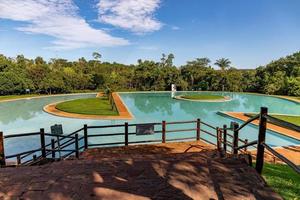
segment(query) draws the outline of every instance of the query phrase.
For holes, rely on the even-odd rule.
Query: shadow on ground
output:
[[[281,199],[275,193],[265,186],[264,181],[257,175],[253,169],[239,160],[225,161],[216,157],[216,152],[201,145],[193,144],[181,149],[182,153],[176,152],[175,147],[145,145],[141,147],[135,146],[126,148],[100,149],[91,150],[83,154],[84,159],[58,162],[47,165],[33,167],[13,168],[1,169],[0,178],[0,198],[9,199],[108,199],[217,199]]]

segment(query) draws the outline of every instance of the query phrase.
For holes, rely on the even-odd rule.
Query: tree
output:
[[[187,65],[191,65],[197,67],[208,67],[209,63],[211,62],[210,59],[206,58],[196,58],[196,59],[192,61],[188,61],[187,64]]]
[[[172,67],[173,65],[173,61],[175,57],[173,53],[172,55],[172,53],[167,56],[163,53],[162,56],[160,64],[161,67]]]
[[[225,72],[226,69],[230,67],[231,61],[228,59],[223,58],[216,60],[215,65],[216,65],[220,68],[222,73],[221,74],[222,79],[221,80],[222,90],[223,91],[225,90],[225,86],[227,79],[227,74]]]
[[[10,58],[0,54],[0,95],[25,93],[25,89],[29,89],[34,93],[60,93],[71,92],[75,90],[87,90],[104,89],[106,85],[111,87],[115,90],[169,90],[172,83],[176,84],[178,89],[185,90],[210,90],[217,91],[222,90],[235,91],[258,92],[271,94],[290,95],[300,96],[300,52],[275,60],[264,66],[251,70],[247,70],[237,69],[230,67],[230,60],[223,58],[219,59],[214,63],[222,70],[216,70],[210,66],[210,59],[203,57],[189,61],[184,65],[178,68],[173,64],[174,54],[163,54],[160,62],[139,59],[137,64],[133,65],[127,65],[114,62],[100,62],[101,54],[94,51],[93,56],[95,60],[88,60],[81,58],[76,61],[70,61],[63,59],[52,59],[48,62],[39,56],[34,59],[27,59],[23,55],[19,55],[15,58]]]
[[[289,79],[288,77],[287,84],[288,89],[289,87],[288,94],[289,95],[296,96],[300,96],[300,77],[290,77]]]
[[[220,67],[221,70],[224,71],[228,68],[230,67],[231,61],[228,59],[223,58],[216,60],[215,65],[217,65],[219,67]]]
[[[93,54],[92,55],[95,60],[100,61],[100,60],[102,57],[102,55],[101,54],[97,52],[93,52]]]

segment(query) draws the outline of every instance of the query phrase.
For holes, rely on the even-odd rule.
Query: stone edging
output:
[[[213,100],[203,100],[191,99],[183,98],[182,95],[180,96],[175,96],[174,99],[181,100],[189,101],[198,102],[207,102],[211,103],[216,102],[227,102],[233,100],[228,96],[224,96],[224,97],[223,99]]]
[[[64,112],[57,109],[56,110],[56,105],[62,102],[58,102],[46,105],[47,106],[44,106],[43,110],[48,113],[56,116],[63,117],[71,118],[84,119],[104,120],[129,120],[133,119],[133,116],[129,111],[119,95],[117,93],[113,93],[112,96],[119,114],[118,116],[108,116],[90,115],[80,114]],[[98,97],[103,95],[103,93],[98,93],[97,96]]]

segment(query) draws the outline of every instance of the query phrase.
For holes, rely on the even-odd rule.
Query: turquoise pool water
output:
[[[269,113],[276,113],[300,115],[300,104],[288,100],[261,95],[234,93],[208,92],[210,93],[230,96],[233,100],[226,102],[219,102],[211,103],[187,101],[171,99],[171,92],[149,92],[145,93],[119,93],[123,100],[135,118],[128,123],[159,122],[163,120],[169,121],[192,120],[198,118],[212,125],[221,127],[225,124],[229,125],[233,119],[218,115],[217,111],[258,112],[261,106],[265,106],[269,108]],[[66,134],[80,128],[85,124],[92,125],[102,125],[123,123],[126,121],[120,120],[89,120],[65,118],[54,116],[44,112],[42,109],[47,104],[65,100],[80,98],[85,98],[95,96],[95,94],[86,94],[82,95],[60,96],[31,99],[27,99],[0,103],[0,129],[6,135],[37,131],[41,128],[45,128],[48,133],[52,124],[62,124]],[[6,153],[10,154],[25,150],[31,149],[39,146],[39,137],[29,137],[20,139],[10,139],[5,142]],[[274,146],[293,145],[299,145],[300,141],[285,137],[273,132],[268,131],[266,142]],[[247,126],[240,134],[240,138],[247,138],[251,141],[257,139],[257,128],[254,126]],[[117,137],[113,138],[102,138],[101,140],[97,138],[91,138],[90,143],[123,141],[123,137]],[[166,139],[195,136],[195,132],[189,132],[185,133],[176,133],[168,134]],[[134,141],[148,139],[157,139],[162,138],[160,134],[148,136],[130,136],[130,141]],[[194,125],[180,125],[179,129],[194,127]],[[105,130],[105,133],[116,131],[124,131],[115,129],[113,130]],[[190,92],[177,92],[176,95],[182,95]],[[202,135],[207,139],[214,140],[206,135]],[[173,125],[172,129],[178,128]],[[99,133],[99,130],[93,131]]]

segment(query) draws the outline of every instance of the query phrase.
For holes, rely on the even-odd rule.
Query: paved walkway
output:
[[[106,199],[110,200],[121,199],[127,200],[134,199],[178,199],[182,200],[189,199],[211,200],[216,199],[240,200],[255,199],[282,199],[268,187],[260,176],[256,173],[254,169],[246,165],[242,160],[232,159],[223,160],[217,157],[215,151],[209,148],[205,144],[198,142],[192,143],[178,144],[132,146],[120,148],[98,149],[91,150],[84,153],[81,160],[68,160],[40,166],[0,169],[0,199],[41,199],[45,200],[50,199],[60,200],[65,199]]]

